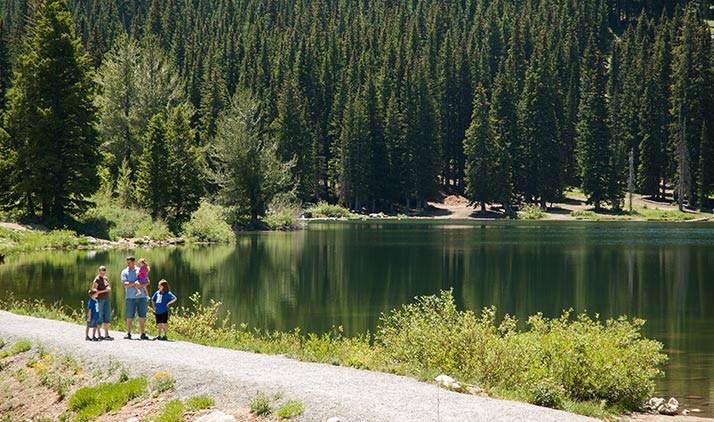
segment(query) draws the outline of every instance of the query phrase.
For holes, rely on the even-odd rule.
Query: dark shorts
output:
[[[168,321],[169,312],[167,312],[160,314],[156,314],[156,323],[158,324],[163,323],[167,323]]]
[[[107,324],[111,322],[111,308],[109,299],[98,299],[99,307],[99,323],[105,323]]]
[[[145,318],[147,309],[147,302],[145,297],[137,298],[136,299],[130,298],[126,298],[126,319],[133,319],[137,313],[139,318]]]
[[[90,328],[94,328],[98,327],[99,321],[98,319],[92,319],[92,320],[87,322],[87,327]]]

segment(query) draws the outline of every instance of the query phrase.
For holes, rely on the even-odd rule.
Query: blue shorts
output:
[[[90,328],[94,328],[98,327],[99,321],[98,319],[92,319],[92,320],[87,322],[87,327]]]
[[[109,299],[98,299],[99,309],[99,323],[105,323],[107,324],[111,322],[111,308]]]
[[[147,304],[146,297],[136,298],[137,299],[129,298],[126,299],[126,319],[133,319],[136,313],[139,318],[146,318]]]

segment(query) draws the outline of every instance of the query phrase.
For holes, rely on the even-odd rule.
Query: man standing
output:
[[[138,280],[138,269],[135,265],[135,256],[129,256],[126,258],[127,266],[121,273],[121,280],[126,292],[126,319],[127,335],[123,338],[131,340],[131,333],[134,315],[138,314],[141,335],[139,339],[146,340],[150,339],[144,332],[147,307],[147,297]]]

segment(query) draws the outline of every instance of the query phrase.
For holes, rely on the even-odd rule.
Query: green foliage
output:
[[[24,34],[21,53],[14,59],[15,69],[12,87],[8,93],[9,102],[4,125],[10,137],[0,137],[0,151],[7,149],[13,151],[0,167],[2,179],[7,185],[0,194],[0,201],[9,208],[20,210],[28,216],[34,216],[39,210],[45,220],[55,225],[64,223],[67,215],[78,214],[88,206],[86,198],[98,189],[99,139],[95,129],[96,111],[93,102],[94,89],[93,72],[89,57],[84,53],[65,1],[61,0],[41,0],[33,10],[35,14]]]
[[[250,412],[256,415],[261,416],[266,416],[272,413],[273,409],[271,405],[271,401],[270,396],[263,392],[257,392],[251,399],[249,404]]]
[[[471,311],[457,311],[450,292],[442,292],[440,296],[418,297],[416,303],[407,305],[384,316],[377,337],[384,347],[384,351],[390,359],[411,373],[435,369],[484,386],[526,391],[533,401],[543,404],[561,405],[563,397],[573,401],[604,400],[610,405],[620,406],[624,409],[637,409],[639,405],[654,390],[654,378],[663,375],[659,367],[667,357],[660,353],[661,343],[641,337],[640,330],[645,321],[623,317],[602,323],[583,314],[571,321],[569,311],[557,319],[550,320],[538,314],[528,319],[529,331],[521,332],[516,329],[516,321],[507,316],[499,325],[495,324],[495,309],[485,309],[479,319]]]
[[[69,400],[68,405],[69,409],[76,412],[76,420],[81,421],[91,420],[108,412],[118,410],[131,400],[139,396],[145,392],[147,387],[147,382],[145,378],[137,378],[131,380],[115,383],[102,383],[95,387],[83,387],[76,391]]]
[[[544,210],[539,205],[533,204],[525,204],[517,214],[519,219],[528,220],[536,220],[544,218],[547,216]]]
[[[182,235],[188,238],[203,242],[229,243],[235,240],[235,235],[231,227],[226,221],[226,211],[223,207],[206,202],[201,202],[199,207],[191,216],[189,220],[182,226]]]
[[[174,159],[168,144],[166,125],[162,114],[156,114],[149,120],[144,146],[144,152],[139,158],[140,163],[136,182],[137,194],[137,204],[150,211],[152,218],[166,218],[171,184],[171,164]]]
[[[357,216],[346,208],[337,204],[332,204],[322,201],[304,210],[304,216],[307,218],[353,218]]]
[[[237,206],[250,216],[252,224],[257,225],[259,216],[264,215],[270,202],[278,194],[289,190],[291,181],[291,171],[294,161],[283,162],[278,159],[277,151],[278,145],[276,141],[263,133],[260,126],[261,114],[258,101],[248,94],[240,93],[233,97],[230,108],[221,114],[217,126],[217,133],[210,151],[210,157],[214,170],[211,177],[214,183],[220,187],[220,195],[225,206]]]
[[[154,396],[155,397],[164,392],[170,390],[174,387],[176,380],[170,373],[166,372],[157,372],[150,378],[148,384],[151,391]]]
[[[299,206],[288,202],[278,201],[273,201],[266,216],[263,220],[271,230],[289,230],[298,228],[298,219],[300,218],[301,210]]]
[[[170,237],[171,233],[166,223],[161,220],[153,220],[147,212],[137,209],[123,208],[109,204],[100,204],[100,205],[87,211],[82,218],[83,228],[88,234],[92,234],[101,238],[108,238],[113,240],[117,240],[121,238],[130,238],[147,236],[152,239],[159,240],[164,240]]]
[[[183,414],[184,408],[184,404],[179,400],[173,400],[165,404],[163,411],[159,415],[155,417],[150,419],[154,422],[180,422],[184,421]]]
[[[46,232],[35,230],[17,230],[0,228],[0,252],[24,252],[46,248],[55,249],[73,249],[85,242],[73,231],[65,229],[58,229]]]
[[[289,400],[288,402],[278,408],[276,415],[282,418],[286,418],[287,419],[298,416],[304,413],[304,409],[302,401],[298,400]]]
[[[206,396],[196,396],[190,398],[185,401],[185,407],[187,411],[191,411],[205,409],[209,409],[215,405],[215,401],[213,398]]]
[[[26,352],[30,350],[32,346],[31,342],[27,340],[20,340],[11,346],[10,349],[2,352],[0,352],[0,358],[4,358]]]

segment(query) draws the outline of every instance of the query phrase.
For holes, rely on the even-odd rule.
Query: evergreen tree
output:
[[[296,183],[296,193],[301,200],[315,199],[317,191],[316,180],[314,180],[312,141],[312,135],[309,129],[306,112],[306,99],[300,90],[294,77],[288,72],[278,99],[277,110],[278,114],[272,125],[273,136],[278,144],[278,155],[281,160],[286,162],[295,159],[295,165],[293,169],[293,179]]]
[[[582,188],[588,199],[588,203],[593,204],[596,210],[601,209],[601,203],[606,199],[612,173],[610,167],[612,155],[610,149],[610,138],[607,125],[607,113],[605,100],[606,82],[606,76],[603,61],[595,45],[594,38],[591,37],[585,51],[582,69],[580,88],[581,99],[578,109],[578,121],[576,127],[576,138],[579,155],[579,163],[581,171]]]
[[[245,211],[251,218],[252,224],[257,225],[259,216],[264,215],[270,202],[276,194],[290,190],[291,181],[291,169],[295,161],[283,162],[278,159],[277,152],[278,144],[276,140],[263,135],[260,128],[259,102],[247,94],[238,93],[231,99],[231,106],[219,117],[216,136],[209,150],[214,168],[210,173],[211,178],[220,188],[219,195],[224,205],[234,207],[241,211]]]
[[[135,199],[135,191],[131,168],[126,157],[119,168],[118,174],[115,185],[115,190],[117,204],[124,208],[131,208],[136,206]]]
[[[169,157],[174,157],[170,164],[170,195],[168,203],[170,225],[174,231],[184,222],[188,220],[193,212],[199,208],[201,198],[204,193],[206,180],[205,163],[200,149],[195,143],[195,132],[190,126],[192,111],[189,106],[183,105],[175,108],[169,119],[167,126],[168,145],[170,150]]]
[[[44,218],[60,222],[65,220],[66,215],[81,212],[88,204],[85,198],[99,188],[97,169],[100,158],[98,152],[99,143],[95,128],[96,112],[93,102],[93,76],[90,57],[83,51],[80,41],[75,35],[73,22],[63,0],[41,0],[37,7],[37,14],[23,41],[23,50],[16,62],[16,71],[9,97],[9,105],[6,117],[10,148],[13,152],[13,161],[8,167],[12,169],[3,179],[12,187],[2,202],[24,210],[29,215],[34,215],[38,205]]]
[[[472,204],[481,203],[481,213],[486,213],[486,203],[505,202],[510,190],[510,182],[509,167],[503,163],[503,149],[494,128],[494,123],[490,115],[489,105],[487,101],[485,89],[479,85],[476,89],[474,97],[473,113],[471,123],[465,134],[464,147],[466,158],[466,196]]]
[[[10,52],[8,46],[8,35],[3,21],[0,19],[0,119],[6,107],[6,94],[8,90],[12,74],[10,59]]]
[[[163,115],[157,114],[150,119],[144,143],[144,151],[139,160],[136,184],[138,205],[149,210],[153,218],[166,218],[170,199],[172,180],[171,168],[172,170],[173,155],[169,145],[166,127]]]

